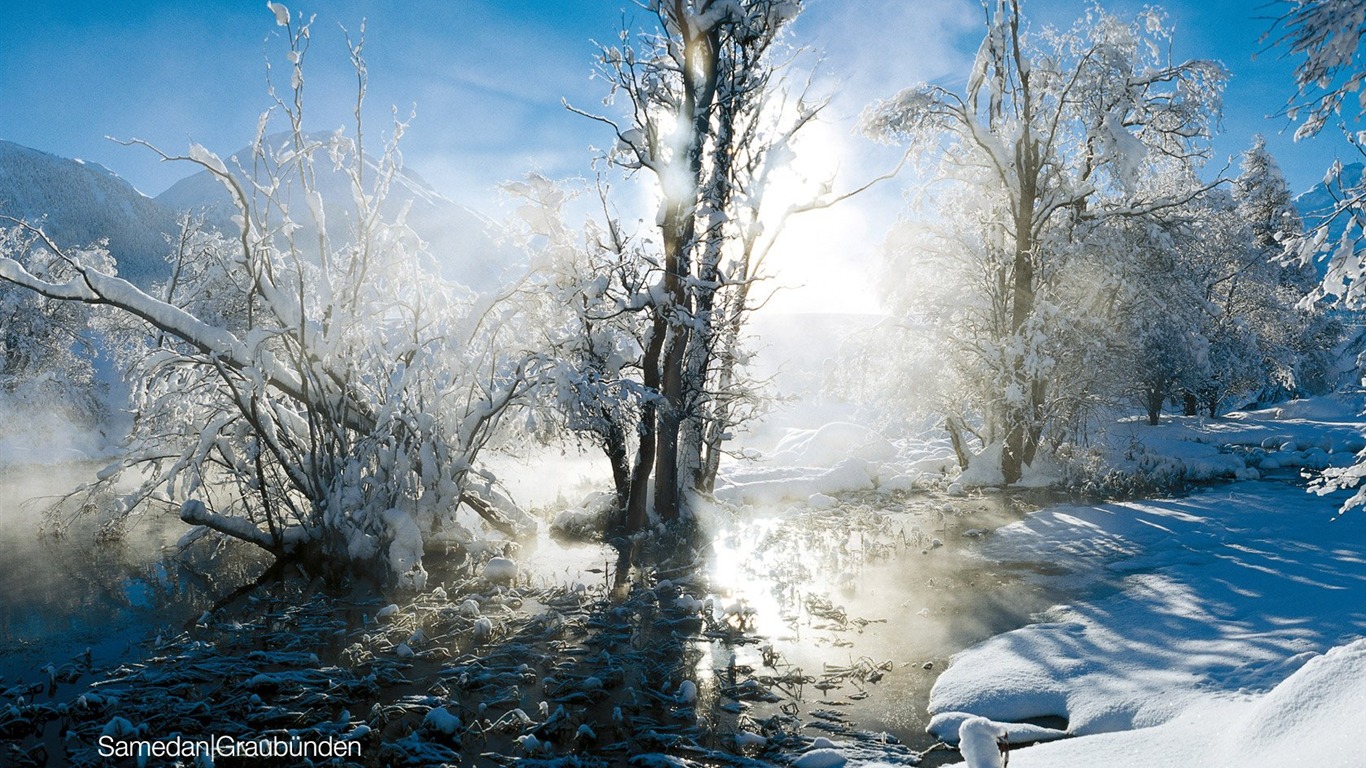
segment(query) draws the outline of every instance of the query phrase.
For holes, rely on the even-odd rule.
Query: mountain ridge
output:
[[[223,186],[206,169],[190,174],[153,198],[142,193],[124,179],[103,166],[0,140],[0,214],[40,225],[60,248],[84,247],[105,239],[121,275],[144,289],[169,275],[168,258],[182,212],[202,212],[210,225],[230,234],[238,231],[231,219],[236,212]],[[507,266],[522,260],[514,250],[502,244],[502,233],[492,220],[441,195],[416,172],[403,169],[385,204],[390,215],[406,207],[408,223],[427,244],[443,276],[478,290],[493,287]],[[346,226],[350,196],[341,174],[326,167],[318,176],[330,229]],[[235,154],[248,156],[246,148]]]
[[[45,233],[61,248],[81,248],[105,239],[122,275],[144,287],[169,273],[165,255],[169,248],[165,238],[178,230],[175,214],[102,165],[64,157],[0,139],[0,214],[42,225]]]

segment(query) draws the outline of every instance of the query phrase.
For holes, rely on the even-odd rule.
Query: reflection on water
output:
[[[751,668],[787,685],[797,700],[799,715],[813,735],[847,735],[853,726],[866,733],[886,732],[909,745],[928,746],[926,705],[930,687],[953,653],[992,635],[1021,625],[1054,602],[1041,586],[1001,572],[975,554],[975,544],[996,527],[1024,516],[1006,496],[988,496],[976,499],[914,499],[880,508],[857,504],[742,522],[722,532],[714,542],[713,611],[733,624],[743,624],[764,641],[732,647],[715,641],[705,644],[709,652],[701,666],[712,669]],[[748,713],[757,720],[765,711],[761,703]]]
[[[265,567],[262,558],[246,547],[223,543],[216,546],[198,546],[177,557],[174,544],[187,527],[170,513],[143,515],[120,541],[97,542],[93,526],[78,521],[61,537],[40,536],[44,512],[55,497],[90,479],[98,468],[88,464],[14,468],[0,474],[0,608],[0,677],[24,679],[48,661],[62,661],[91,649],[95,664],[125,658],[133,646],[165,627],[179,627],[226,594],[255,577]]]

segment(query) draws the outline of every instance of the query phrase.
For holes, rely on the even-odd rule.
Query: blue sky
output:
[[[372,82],[371,105],[381,121],[390,105],[418,110],[406,147],[410,162],[448,193],[474,192],[534,165],[549,173],[583,170],[591,141],[605,141],[598,128],[560,109],[560,98],[595,107],[603,85],[589,80],[594,39],[611,40],[630,0],[463,0],[395,3],[337,0],[294,8],[318,13],[312,61],[313,111],[323,128],[341,124],[351,94],[338,25],[356,30],[364,17],[369,27],[367,50]],[[52,152],[99,161],[155,195],[184,173],[185,169],[156,165],[144,151],[113,146],[104,136],[144,138],[172,150],[194,140],[224,152],[244,145],[265,105],[262,58],[274,27],[264,2],[245,0],[190,3],[152,0],[134,3],[61,1],[8,4],[0,31],[0,137]],[[980,13],[975,0],[810,0],[797,34],[801,42],[825,50],[824,73],[846,81],[832,118],[850,121],[863,103],[921,78],[954,83],[975,45]],[[1256,58],[1269,9],[1259,0],[1220,2],[1181,1],[1165,4],[1177,28],[1177,56],[1220,58],[1232,71],[1220,155],[1236,154],[1256,131],[1267,135],[1297,189],[1313,183],[1336,154],[1350,151],[1336,135],[1293,146],[1282,119],[1267,119],[1291,93],[1291,63],[1272,50]],[[1086,8],[1076,0],[1033,0],[1024,7],[1036,22],[1067,24]],[[1123,15],[1143,7],[1141,2],[1108,2],[1104,6]]]
[[[646,16],[628,0],[471,0],[390,2],[332,0],[290,7],[317,14],[308,83],[313,129],[336,128],[347,121],[354,93],[339,24],[356,32],[363,17],[368,23],[366,54],[371,78],[369,130],[385,124],[390,106],[418,111],[404,144],[405,160],[446,195],[486,211],[497,207],[496,184],[534,169],[555,177],[589,173],[590,145],[610,142],[601,127],[562,109],[561,99],[590,108],[600,106],[605,84],[590,79],[595,40],[612,40],[626,18]],[[193,140],[225,154],[246,144],[267,101],[263,79],[265,53],[282,51],[266,0],[208,0],[204,2],[54,0],[50,2],[8,3],[0,30],[0,138],[55,153],[100,162],[154,196],[190,170],[157,162],[147,150],[117,146],[103,137],[140,138],[177,153]],[[874,173],[888,160],[852,133],[858,113],[868,102],[925,79],[959,87],[980,37],[981,10],[978,0],[810,0],[795,30],[796,42],[823,53],[818,86],[837,94],[826,116],[824,150],[845,175],[855,179]],[[1336,156],[1351,160],[1352,151],[1335,129],[1312,141],[1292,143],[1285,119],[1269,119],[1293,92],[1292,63],[1275,50],[1263,53],[1259,38],[1270,24],[1263,1],[1225,2],[1182,0],[1165,4],[1176,30],[1175,57],[1220,58],[1234,74],[1226,96],[1224,133],[1215,143],[1219,166],[1248,146],[1254,133],[1264,133],[1297,192],[1315,183]],[[843,230],[858,252],[850,269],[861,270],[899,208],[901,190],[894,184],[821,228]],[[1026,0],[1025,13],[1036,23],[1068,25],[1089,6],[1078,0]],[[1139,11],[1145,3],[1126,0],[1101,4],[1122,16]]]

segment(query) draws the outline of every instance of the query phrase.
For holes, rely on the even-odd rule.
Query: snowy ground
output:
[[[1012,752],[1013,767],[1128,766],[1361,765],[1360,716],[1366,701],[1366,572],[1366,512],[1336,513],[1343,496],[1320,497],[1289,481],[1285,469],[1343,463],[1362,443],[1352,404],[1313,401],[1219,420],[1185,419],[1150,431],[1135,460],[1184,469],[1192,476],[1280,477],[1213,487],[1178,499],[1044,509],[995,532],[983,555],[1000,562],[1049,560],[1058,572],[1044,577],[1094,595],[1081,603],[1053,608],[1037,623],[990,639],[958,655],[936,684],[929,703],[938,734],[952,740],[967,713],[1003,722],[1016,742],[1055,736],[1027,722],[1065,723],[1067,739]],[[1227,454],[1213,450],[1221,444],[1245,446]]]

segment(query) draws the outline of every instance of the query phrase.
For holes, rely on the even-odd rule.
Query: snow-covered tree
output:
[[[1366,4],[1359,0],[1281,0],[1285,10],[1263,38],[1286,49],[1298,62],[1295,72],[1297,90],[1285,109],[1287,116],[1300,122],[1295,139],[1316,136],[1331,120],[1340,119],[1343,134],[1358,152],[1366,152],[1358,125],[1366,110],[1366,102],[1360,98],[1361,87],[1366,78],[1366,63],[1362,62],[1361,39],[1366,33]],[[1316,262],[1323,253],[1330,254],[1316,298],[1325,298],[1351,310],[1366,308],[1366,285],[1362,285],[1366,266],[1361,247],[1366,227],[1366,185],[1344,173],[1342,162],[1336,162],[1325,172],[1324,183],[1335,201],[1329,210],[1315,212],[1321,223],[1304,236],[1287,240],[1287,249],[1303,263]]]
[[[539,433],[566,432],[601,449],[611,466],[618,512],[626,509],[630,497],[632,436],[640,417],[641,402],[648,394],[639,383],[646,325],[641,298],[648,293],[647,259],[641,243],[625,232],[617,216],[612,215],[606,186],[600,183],[595,191],[605,213],[603,224],[591,217],[578,229],[566,222],[566,203],[578,193],[535,173],[503,187],[517,201],[515,234],[532,260],[532,295],[538,297],[532,324],[543,337],[547,360],[533,418]]]
[[[1168,216],[1161,220],[1141,218],[1111,222],[1106,236],[1115,252],[1108,261],[1112,268],[1109,285],[1116,292],[1114,348],[1122,363],[1120,394],[1131,394],[1144,409],[1150,424],[1156,425],[1167,401],[1190,390],[1194,380],[1201,379],[1208,356],[1208,340],[1204,334],[1209,314],[1191,269],[1191,234],[1176,217]]]
[[[1147,10],[1131,23],[1094,8],[1069,31],[1029,30],[1017,0],[1000,0],[987,8],[986,33],[962,93],[935,85],[918,85],[872,107],[865,120],[870,133],[885,140],[905,142],[939,161],[933,176],[940,185],[968,187],[986,209],[971,214],[981,225],[974,237],[985,270],[963,286],[962,304],[991,305],[995,317],[972,342],[994,360],[991,398],[982,407],[989,431],[1001,442],[1001,475],[1013,483],[1034,458],[1046,430],[1068,418],[1079,401],[1060,391],[1074,365],[1059,366],[1066,339],[1087,340],[1088,332],[1065,318],[1087,318],[1072,312],[1062,286],[1078,277],[1080,243],[1108,218],[1140,216],[1185,202],[1199,191],[1199,185],[1147,195],[1137,182],[1151,160],[1159,158],[1199,159],[1206,150],[1204,143],[1217,119],[1226,71],[1214,61],[1170,61],[1170,34],[1159,11]]]
[[[624,32],[621,44],[602,49],[598,73],[613,89],[608,104],[621,106],[619,117],[589,115],[612,127],[617,142],[609,158],[616,166],[651,179],[659,206],[653,238],[640,237],[655,250],[644,255],[649,282],[642,296],[625,303],[649,315],[639,367],[641,396],[626,518],[628,530],[641,530],[651,508],[661,521],[679,517],[688,490],[710,490],[726,439],[755,407],[753,388],[744,380],[743,320],[757,303],[753,286],[787,215],[842,199],[825,188],[805,199],[774,201],[771,188],[788,167],[797,135],[822,109],[786,84],[780,35],[801,8],[798,0],[668,0],[649,4],[658,25],[633,40]]]
[[[426,580],[421,558],[430,538],[467,543],[482,524],[512,534],[525,524],[478,465],[480,454],[507,413],[532,387],[539,358],[519,336],[515,286],[483,298],[439,279],[422,243],[402,221],[383,215],[385,197],[400,168],[397,143],[406,125],[397,122],[373,158],[359,117],[366,81],[360,43],[351,48],[359,85],[354,134],[339,131],[322,137],[304,131],[304,65],[310,26],[274,3],[288,49],[290,85],[260,121],[250,156],[224,160],[196,144],[182,160],[206,170],[225,187],[235,208],[238,231],[222,236],[187,223],[165,284],[146,292],[112,274],[101,261],[58,247],[30,226],[33,243],[10,241],[0,260],[0,278],[51,300],[108,306],[145,323],[147,342],[132,364],[134,427],[121,458],[102,473],[95,487],[118,496],[107,523],[115,529],[131,514],[159,502],[178,506],[181,518],[283,555],[314,556],[339,568],[383,567],[398,583],[420,588]],[[351,197],[340,239],[333,234],[316,181],[323,172],[343,174]],[[39,246],[54,254],[61,272],[29,269]],[[267,139],[267,128],[278,119],[288,125],[283,133]],[[136,486],[130,494],[120,491],[120,478]]]
[[[1366,33],[1366,3],[1361,0],[1285,0],[1286,9],[1263,38],[1287,49],[1293,57],[1301,57],[1295,72],[1296,91],[1285,111],[1290,118],[1300,121],[1296,139],[1318,135],[1331,119],[1342,118],[1342,132],[1358,152],[1365,152],[1362,133],[1357,127],[1366,110],[1366,102],[1361,99],[1361,87],[1366,78],[1366,63],[1362,59],[1361,39]],[[1366,307],[1366,261],[1361,246],[1366,227],[1366,184],[1345,174],[1341,162],[1335,162],[1327,171],[1323,180],[1334,201],[1330,210],[1318,212],[1320,224],[1302,237],[1288,239],[1286,251],[1303,265],[1316,262],[1323,253],[1330,253],[1322,281],[1311,297],[1356,312]],[[1354,487],[1358,490],[1344,505],[1344,509],[1366,506],[1366,463],[1361,456],[1353,467],[1326,469],[1315,488],[1322,493]],[[1335,226],[1341,230],[1335,238],[1331,233]]]
[[[1257,248],[1249,225],[1239,215],[1231,195],[1223,190],[1212,190],[1189,206],[1182,247],[1190,282],[1204,308],[1204,323],[1196,329],[1207,341],[1203,366],[1187,375],[1184,387],[1195,395],[1196,404],[1212,417],[1221,413],[1229,397],[1256,399],[1269,380],[1286,381],[1288,350],[1275,342],[1281,329],[1293,321],[1294,304],[1279,301],[1279,267]]]
[[[1285,48],[1294,57],[1303,57],[1296,66],[1295,75],[1297,91],[1285,109],[1287,116],[1301,123],[1295,134],[1297,139],[1317,135],[1334,117],[1342,117],[1344,108],[1349,112],[1346,117],[1358,119],[1366,114],[1366,103],[1357,96],[1366,80],[1366,68],[1362,64],[1361,40],[1366,28],[1366,4],[1360,0],[1278,0],[1284,10],[1263,39]]]
[[[1134,330],[1136,375],[1150,418],[1155,424],[1164,396],[1180,393],[1188,416],[1202,410],[1213,418],[1233,402],[1268,402],[1292,395],[1321,391],[1331,376],[1331,357],[1338,340],[1340,326],[1316,304],[1303,302],[1315,283],[1311,272],[1299,264],[1282,264],[1280,243],[1300,230],[1283,178],[1260,139],[1243,156],[1242,171],[1229,190],[1211,189],[1155,219],[1127,221],[1131,246],[1127,263],[1128,277],[1118,282],[1126,293],[1120,315]]]
[[[1242,172],[1230,190],[1211,189],[1158,215],[1113,222],[1101,236],[1126,243],[1108,260],[1121,271],[1115,283],[1122,296],[1118,316],[1130,341],[1136,390],[1153,424],[1157,422],[1164,400],[1179,396],[1187,416],[1203,411],[1213,418],[1231,403],[1270,402],[1289,395],[1315,391],[1329,376],[1331,351],[1337,344],[1337,326],[1315,305],[1302,303],[1314,280],[1300,265],[1282,265],[1279,242],[1299,227],[1280,171],[1260,140],[1244,154]],[[1168,173],[1190,174],[1193,169],[1177,167],[1154,170],[1146,184],[1171,184]]]
[[[1285,246],[1303,236],[1303,223],[1295,207],[1283,175],[1260,135],[1242,156],[1240,176],[1234,182],[1233,194],[1239,217],[1251,228],[1252,244],[1258,263],[1276,284],[1275,301],[1284,317],[1265,329],[1272,346],[1280,349],[1267,363],[1275,375],[1262,399],[1274,399],[1278,394],[1301,395],[1324,394],[1336,386],[1340,364],[1337,356],[1344,328],[1341,321],[1317,294],[1318,276],[1312,264],[1302,261],[1283,262],[1282,255]]]
[[[0,391],[11,409],[54,410],[74,423],[93,427],[106,414],[100,384],[95,374],[97,323],[84,308],[54,300],[9,284],[0,284]],[[0,227],[0,253],[25,253],[25,268],[46,280],[66,280],[75,273],[53,250],[40,246],[36,235],[16,221],[7,221],[8,226]],[[115,264],[101,248],[83,249],[80,258],[112,272]]]

